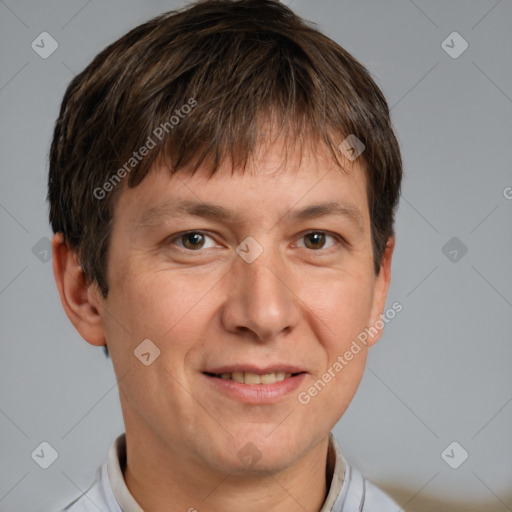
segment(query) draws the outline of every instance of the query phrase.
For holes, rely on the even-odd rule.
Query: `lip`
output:
[[[231,380],[226,380],[203,373],[202,374],[209,384],[210,388],[223,395],[243,403],[252,404],[272,404],[286,398],[294,393],[304,380],[307,374],[303,372],[272,384],[256,384],[250,385],[241,383]],[[243,371],[256,373],[272,373],[273,369],[253,369]],[[230,373],[233,371],[242,371],[240,366],[236,369],[223,371],[213,371],[210,373]],[[272,367],[282,371],[292,367]],[[230,367],[224,367],[219,370],[224,370]],[[287,371],[287,373],[297,373],[292,371]],[[243,368],[248,368],[244,365]]]

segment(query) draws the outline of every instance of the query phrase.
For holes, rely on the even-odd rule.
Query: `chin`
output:
[[[298,440],[289,432],[285,430],[279,431],[280,426],[273,425],[263,429],[262,425],[257,425],[252,428],[247,428],[243,429],[243,434],[234,435],[232,442],[233,448],[228,450],[235,455],[235,458],[230,458],[230,463],[234,466],[229,470],[238,474],[245,474],[248,472],[268,472],[272,473],[281,470],[292,462],[297,446]]]

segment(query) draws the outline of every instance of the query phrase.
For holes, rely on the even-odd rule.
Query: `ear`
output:
[[[63,308],[71,322],[83,338],[89,343],[96,346],[106,345],[106,339],[99,311],[102,300],[101,294],[97,286],[88,284],[75,252],[70,249],[64,241],[63,235],[60,231],[54,235],[52,241],[53,271]]]
[[[383,327],[381,317],[383,315],[387,296],[391,280],[391,266],[392,256],[395,245],[395,239],[393,235],[388,240],[383,254],[380,271],[376,278],[369,326],[370,332],[367,342],[367,346],[371,346],[379,340],[382,334]]]

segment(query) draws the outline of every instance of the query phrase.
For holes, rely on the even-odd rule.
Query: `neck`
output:
[[[253,471],[249,476],[218,471],[214,468],[208,467],[191,457],[186,457],[179,451],[148,431],[143,432],[139,429],[132,430],[126,427],[127,457],[124,479],[130,492],[143,510],[154,512],[167,512],[171,502],[174,510],[205,512],[222,512],[243,509],[248,512],[270,512],[286,510],[290,512],[319,511],[324,503],[329,486],[325,479],[330,483],[331,473],[327,471],[328,437],[316,445],[301,458],[283,469],[273,472],[257,473]]]

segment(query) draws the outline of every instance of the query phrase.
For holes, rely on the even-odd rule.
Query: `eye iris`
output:
[[[314,243],[313,241],[314,246],[313,247],[309,247],[310,244],[307,241],[306,243],[305,245],[310,248],[322,248],[317,245],[318,244],[321,246],[323,246],[325,242],[325,235],[324,233],[320,233],[316,232],[318,233],[311,233],[305,236],[305,240],[308,241],[308,240],[315,239]]]
[[[196,246],[198,244],[202,245],[203,241],[204,242],[202,234],[193,232],[194,233],[188,233],[184,235],[183,235],[182,239],[184,242],[184,246],[188,248],[194,249],[201,248]],[[192,240],[193,240],[191,244],[187,243]]]

